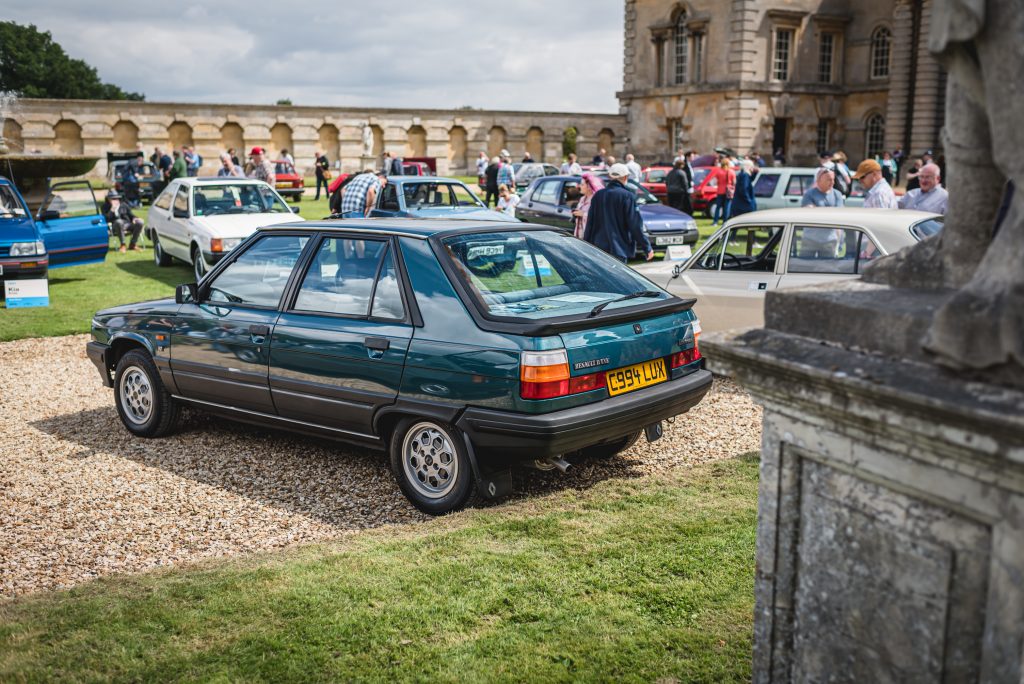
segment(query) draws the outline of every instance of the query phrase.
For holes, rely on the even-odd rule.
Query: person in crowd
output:
[[[362,218],[367,217],[375,206],[377,195],[387,182],[387,175],[382,172],[375,173],[371,170],[366,170],[365,172],[354,177],[344,188],[341,201],[340,211],[342,218]]]
[[[896,166],[895,161],[891,158],[891,153],[887,151],[883,151],[878,161],[880,165],[882,174],[883,177],[890,186],[895,183],[896,175]]]
[[[607,155],[605,158],[604,167],[606,169],[618,162],[615,157],[611,155]]]
[[[127,203],[123,202],[120,194],[115,190],[107,193],[102,211],[108,223],[111,227],[111,231],[119,237],[120,244],[119,251],[123,253],[130,249],[132,251],[142,251],[137,242],[143,228],[143,221],[135,216]],[[130,234],[130,242],[128,246],[125,245],[125,234],[127,230]]]
[[[835,187],[847,198],[852,190],[852,183],[851,172],[847,164],[848,158],[842,150],[838,150],[833,156],[833,161],[835,165]]]
[[[198,175],[198,170],[201,164],[201,157],[197,154],[192,146],[186,145],[182,145],[182,155],[186,165],[187,176],[194,177]]]
[[[801,207],[813,206],[818,207],[841,207],[845,205],[845,197],[835,186],[835,171],[820,166],[816,171],[814,185],[805,192],[801,201]]]
[[[492,203],[496,206],[499,188],[498,176],[501,165],[501,158],[495,155],[485,170],[485,205],[489,207]]]
[[[915,158],[910,169],[908,168],[906,188],[908,192],[911,190],[920,188],[919,177],[919,173],[925,164],[921,158]]]
[[[276,174],[273,166],[270,161],[266,159],[264,148],[256,146],[251,149],[250,154],[252,162],[252,168],[247,175],[251,178],[261,180],[274,187],[276,178]]]
[[[286,160],[294,166],[294,157],[290,154],[288,149],[281,149],[280,159]]]
[[[605,148],[601,148],[598,153],[593,157],[592,161],[592,165],[602,168],[606,168],[606,160],[607,152]]]
[[[751,158],[754,162],[758,168],[763,168],[766,166],[766,162],[762,156],[757,152],[752,152]]]
[[[525,164],[529,163],[533,163],[534,161],[530,152],[526,150],[522,159],[521,163]]]
[[[740,162],[739,170],[736,175],[736,184],[735,193],[730,212],[730,217],[736,216],[758,210],[753,188],[753,178],[757,171],[757,165],[750,159],[745,159]]]
[[[852,178],[860,181],[866,192],[864,203],[864,208],[873,208],[894,209],[898,208],[896,197],[890,185],[883,177],[881,166],[876,160],[866,159],[859,164]]]
[[[387,175],[400,176],[404,175],[404,159],[400,156],[390,152],[391,166],[387,171]]]
[[[510,154],[506,154],[502,158],[497,177],[497,183],[500,188],[501,183],[511,188],[515,188],[515,173]]]
[[[139,177],[142,172],[142,166],[144,159],[144,153],[140,150],[135,157],[128,161],[124,166],[122,173],[121,183],[124,191],[124,201],[132,208],[138,207],[141,203],[139,190],[140,186],[140,182]]]
[[[479,187],[485,187],[486,182],[485,177],[485,172],[489,162],[486,151],[481,151],[476,162],[477,175]]]
[[[314,163],[316,186],[315,200],[319,200],[321,187],[322,185],[325,196],[329,196],[328,181],[330,178],[330,166],[329,161],[325,154],[320,150],[316,150],[314,156]]]
[[[164,152],[160,147],[154,148],[153,162],[165,182],[170,179],[170,173],[173,162],[172,158]]]
[[[921,156],[922,161],[924,165],[935,162],[932,150],[926,150]]]
[[[177,150],[173,150],[172,152],[174,160],[171,166],[168,180],[173,180],[177,178],[186,177],[188,172],[187,165],[181,151]]]
[[[559,172],[563,175],[580,175],[583,173],[580,165],[577,160],[577,155],[573,153],[569,153],[566,160],[562,165]]]
[[[934,163],[930,163],[923,166],[917,176],[920,187],[909,191],[897,201],[900,209],[910,209],[946,215],[948,204],[948,193],[941,183],[941,174],[940,167]]]
[[[686,161],[682,158],[677,157],[674,162],[672,170],[666,175],[665,180],[668,206],[688,214],[692,214],[692,208],[689,198],[689,179],[686,173]]]
[[[892,158],[896,166],[896,178],[898,179],[904,160],[904,154],[901,147],[897,147],[892,153]]]
[[[786,163],[786,159],[784,151],[782,148],[777,148],[773,155],[773,166],[778,167],[783,167]]]
[[[730,167],[728,159],[722,158],[717,166],[710,172],[717,185],[712,218],[712,227],[726,222],[730,216],[731,204],[735,191],[736,174]]]
[[[824,151],[819,154],[819,167],[827,168],[834,171],[835,165],[832,159],[832,152]]]
[[[497,209],[512,218],[515,218],[515,211],[521,199],[514,189],[504,184],[499,184],[499,199],[497,205]]]
[[[608,170],[609,180],[605,187],[595,193],[591,199],[583,239],[624,263],[637,252],[637,247],[641,248],[649,262],[655,256],[649,240],[643,230],[643,223],[636,204],[636,193],[625,186],[629,173],[624,164],[612,164]]]
[[[635,160],[633,153],[627,153],[625,157],[625,164],[629,172],[629,178],[639,184],[641,180],[642,168]]]
[[[587,223],[590,208],[593,197],[595,193],[604,188],[604,185],[598,177],[590,173],[583,173],[579,187],[580,191],[580,197],[572,211],[575,223],[574,230],[574,236],[579,239],[583,239]]]
[[[219,157],[222,166],[218,169],[217,176],[220,177],[244,177],[244,173],[240,167],[235,165],[229,153],[224,151]]]
[[[232,162],[235,167],[241,167],[240,161],[235,148],[231,147],[232,148],[228,148],[227,152],[230,157]]]

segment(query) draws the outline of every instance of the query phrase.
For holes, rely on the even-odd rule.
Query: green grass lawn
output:
[[[365,531],[345,541],[172,570],[104,579],[68,591],[45,593],[0,604],[0,681],[168,681],[526,681],[705,682],[749,681],[751,673],[757,460],[750,457],[700,466],[674,476],[603,482],[584,492],[568,490],[545,497],[438,519],[421,525]]]

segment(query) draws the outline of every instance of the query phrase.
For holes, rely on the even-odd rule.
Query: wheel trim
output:
[[[459,475],[459,463],[458,454],[451,436],[439,426],[430,422],[423,422],[415,425],[406,432],[402,446],[402,463],[406,479],[419,495],[431,499],[439,499],[449,494],[455,486]]]
[[[154,243],[153,247],[154,253],[154,261],[159,265],[162,260],[163,254],[161,245],[158,239],[154,237]]]
[[[152,384],[149,377],[143,369],[137,366],[130,366],[124,370],[121,376],[118,389],[119,401],[125,417],[135,425],[142,425],[148,422],[153,414],[153,403],[154,397]]]
[[[196,250],[193,255],[194,274],[195,274],[197,282],[202,279],[206,272],[207,271],[206,266],[200,251]]]

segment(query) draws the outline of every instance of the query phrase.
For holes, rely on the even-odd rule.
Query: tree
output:
[[[276,105],[281,106],[290,106],[293,104],[291,99],[289,98],[283,98],[285,99],[280,99],[276,101]]]
[[[562,147],[563,155],[566,156],[571,153],[576,153],[578,132],[576,128],[571,126],[564,130]]]
[[[69,57],[60,45],[54,42],[49,32],[41,32],[33,25],[23,26],[11,21],[2,21],[0,25],[0,91],[11,91],[23,97],[69,99],[144,100],[144,94],[123,91],[120,87],[102,82],[95,69],[82,60]]]

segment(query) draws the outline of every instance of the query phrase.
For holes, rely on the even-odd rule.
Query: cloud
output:
[[[81,58],[97,68],[102,79],[131,91],[144,92],[150,101],[269,103],[287,97],[297,104],[316,105],[445,108],[468,106],[491,109],[617,112],[615,93],[621,86],[622,52],[622,0],[594,0],[586,4],[556,0],[521,0],[517,2],[431,3],[409,0],[367,3],[329,2],[243,2],[139,4],[128,10],[68,0],[44,0],[7,10],[11,20],[48,30],[71,56]]]

